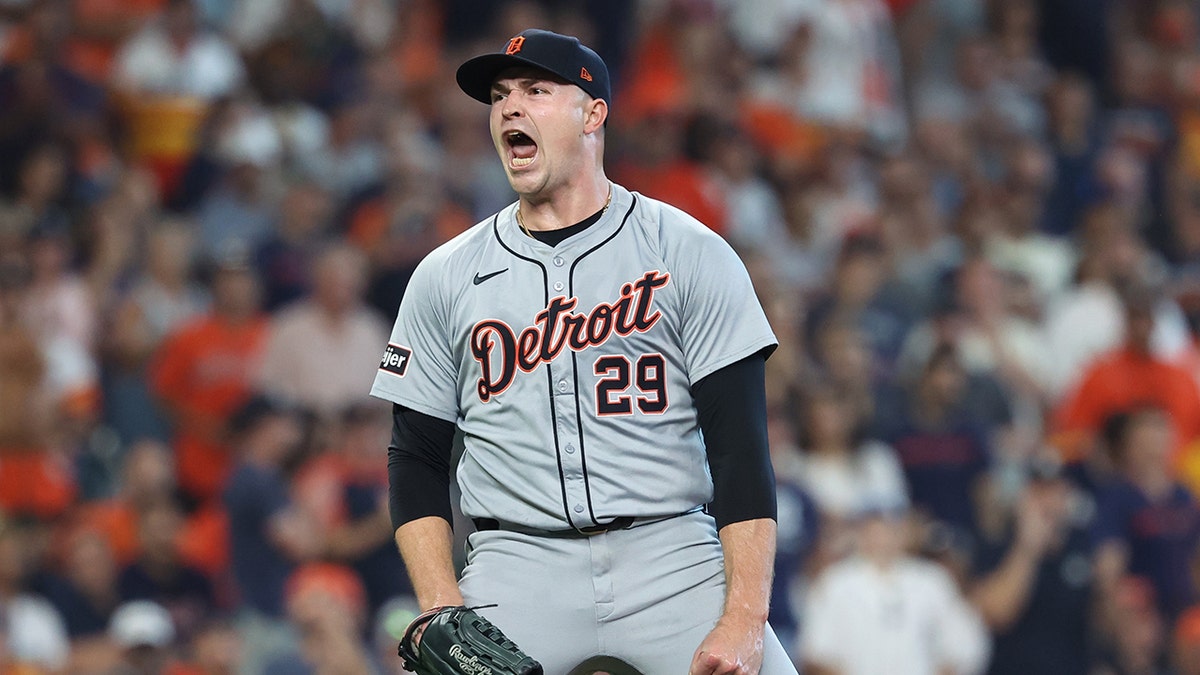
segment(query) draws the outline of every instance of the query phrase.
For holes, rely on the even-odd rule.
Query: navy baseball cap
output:
[[[504,69],[516,66],[529,66],[547,71],[581,88],[593,98],[602,99],[611,105],[610,80],[606,65],[596,52],[581,43],[577,38],[539,29],[527,29],[507,41],[500,51],[474,57],[462,64],[457,70],[456,79],[461,89],[472,98],[491,105],[491,88],[495,79]]]

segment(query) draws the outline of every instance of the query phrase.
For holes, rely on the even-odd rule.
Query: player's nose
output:
[[[513,118],[522,116],[523,112],[519,93],[514,91],[505,96],[502,102],[501,113],[506,118]]]

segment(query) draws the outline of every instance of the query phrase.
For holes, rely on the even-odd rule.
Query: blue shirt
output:
[[[248,464],[240,464],[232,475],[223,496],[228,515],[231,553],[231,565],[244,605],[271,616],[282,617],[284,613],[284,588],[286,580],[293,569],[293,563],[284,553],[271,543],[268,533],[270,519],[288,506],[289,498],[286,478],[276,469],[269,469]]]
[[[1172,617],[1199,599],[1191,579],[1190,562],[1200,538],[1200,506],[1186,489],[1176,484],[1165,497],[1153,502],[1134,485],[1126,481],[1120,481],[1101,489],[1097,497],[1098,510],[1092,539],[1097,546],[1114,540],[1124,543],[1129,549],[1128,573],[1150,580],[1156,591],[1158,604],[1163,612]]]

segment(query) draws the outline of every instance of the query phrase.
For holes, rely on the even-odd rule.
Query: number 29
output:
[[[664,369],[666,364],[663,355],[654,353],[641,355],[634,366],[624,355],[612,355],[599,357],[594,364],[594,374],[602,378],[596,383],[597,411],[599,416],[629,415],[633,413],[633,403],[635,398],[638,410],[645,414],[661,414],[667,409],[668,401]],[[626,393],[631,384],[631,369],[639,394],[634,397]]]

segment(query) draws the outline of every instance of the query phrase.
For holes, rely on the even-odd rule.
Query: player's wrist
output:
[[[465,604],[461,594],[457,593],[442,592],[429,596],[418,596],[418,604],[423,612],[449,607],[461,606]]]
[[[768,610],[764,608],[755,608],[744,606],[727,606],[723,612],[719,620],[724,623],[731,624],[750,629],[762,630],[768,619]]]

